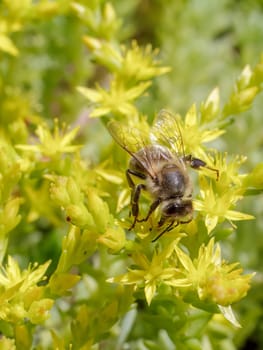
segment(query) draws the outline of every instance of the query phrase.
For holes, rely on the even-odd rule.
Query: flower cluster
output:
[[[132,257],[137,268],[131,268],[128,273],[114,278],[109,279],[109,282],[115,282],[130,285],[134,285],[135,289],[144,288],[145,296],[148,304],[150,304],[159,287],[163,284],[173,287],[172,294],[178,298],[184,298],[189,302],[200,307],[201,303],[196,303],[196,295],[203,303],[203,309],[208,305],[215,304],[225,311],[224,315],[235,324],[238,324],[231,313],[231,309],[227,311],[226,307],[239,300],[245,296],[249,288],[249,281],[253,275],[242,275],[242,269],[238,267],[238,264],[228,264],[222,260],[220,247],[214,243],[214,239],[210,240],[206,247],[203,243],[199,249],[198,256],[192,260],[190,256],[183,251],[179,246],[180,239],[185,235],[181,236],[168,245],[164,250],[160,252],[154,251],[150,259],[146,255],[141,252],[135,252]]]
[[[110,37],[105,38],[90,36],[84,36],[83,41],[91,52],[95,60],[107,68],[113,74],[108,89],[105,89],[99,85],[94,89],[83,87],[77,87],[79,92],[92,103],[93,109],[90,115],[92,117],[99,117],[107,115],[119,116],[126,116],[130,115],[134,118],[138,117],[139,113],[134,103],[136,99],[142,95],[147,90],[151,84],[151,80],[155,77],[167,73],[170,69],[167,67],[161,67],[157,59],[158,50],[153,50],[150,44],[144,48],[140,48],[135,40],[133,41],[130,48],[121,45],[117,45],[115,41]]]
[[[5,268],[3,267],[0,275],[1,293],[2,304],[1,308],[0,319],[13,323],[19,322],[22,319],[29,319],[34,324],[42,323],[46,319],[49,317],[49,311],[52,306],[54,301],[52,299],[44,297],[45,289],[46,288],[35,285],[39,282],[44,280],[44,275],[50,263],[50,262],[40,265],[29,266],[27,270],[20,271],[18,264],[13,258],[9,256],[7,264]]]
[[[241,200],[247,189],[244,183],[244,176],[238,173],[240,165],[245,161],[244,157],[229,158],[227,154],[222,155],[217,151],[208,148],[207,144],[223,135],[226,131],[225,126],[230,115],[240,113],[248,108],[259,91],[262,80],[261,70],[262,61],[253,69],[246,67],[237,80],[234,89],[224,106],[220,105],[219,88],[214,89],[205,101],[201,103],[199,111],[194,104],[184,116],[174,115],[182,139],[185,154],[191,154],[206,162],[207,168],[200,169],[199,184],[199,194],[193,202],[195,211],[199,213],[192,223],[175,228],[170,233],[164,234],[153,250],[148,249],[149,239],[152,235],[152,227],[158,226],[158,215],[154,212],[151,216],[151,223],[142,222],[134,228],[135,234],[140,241],[140,248],[135,244],[128,253],[134,263],[127,273],[109,279],[109,281],[133,286],[135,292],[143,288],[146,300],[149,305],[156,296],[162,296],[162,284],[172,288],[172,295],[181,297],[197,307],[206,309],[205,304],[213,305],[233,324],[238,325],[230,306],[246,295],[252,275],[242,275],[242,270],[236,263],[228,264],[221,259],[220,245],[215,245],[215,237],[220,237],[223,227],[222,223],[226,220],[230,223],[230,234],[236,227],[232,221],[253,219],[253,216],[235,210],[237,202]],[[133,136],[135,124],[140,135],[145,135],[142,147],[148,143],[150,128],[145,123],[145,118],[141,116],[134,104],[135,99],[142,95],[150,84],[149,78],[168,72],[168,68],[159,68],[152,58],[152,49],[148,46],[143,52],[134,41],[130,49],[117,47],[109,38],[104,39],[85,36],[84,40],[87,46],[92,52],[95,59],[112,73],[109,89],[99,86],[95,89],[81,87],[77,88],[92,104],[91,117],[103,117],[104,122],[111,118],[118,119],[124,125],[129,125],[129,127],[119,127],[121,136],[117,136],[133,149],[135,141],[129,142],[129,138],[138,139]],[[168,140],[173,140],[175,132],[175,125],[172,121],[162,132]],[[123,188],[117,209],[120,213],[128,203],[127,191]],[[203,237],[203,244],[191,246],[194,237]],[[144,207],[150,205],[149,200],[143,198]],[[176,149],[176,145],[170,145],[171,149]],[[113,134],[118,132],[118,128]]]

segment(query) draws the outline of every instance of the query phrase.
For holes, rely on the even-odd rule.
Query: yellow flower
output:
[[[254,217],[250,215],[239,212],[231,209],[236,203],[240,198],[239,189],[234,189],[230,187],[223,192],[222,193],[216,192],[213,188],[212,182],[208,182],[205,178],[202,178],[202,189],[200,192],[200,199],[194,200],[194,209],[201,212],[205,217],[205,224],[207,228],[209,235],[219,222],[221,222],[226,219],[232,223],[232,221],[247,220],[253,219]]]
[[[136,41],[133,41],[131,49],[124,48],[124,54],[120,70],[118,70],[118,74],[124,77],[124,79],[129,81],[131,80],[136,81],[147,80],[159,75],[164,74],[170,71],[170,67],[158,67],[158,61],[153,58],[158,54],[158,50],[153,50],[151,45],[147,45],[144,49],[139,47]]]
[[[34,152],[38,152],[44,156],[50,157],[54,157],[63,153],[70,153],[75,152],[82,147],[79,145],[71,145],[72,142],[75,138],[78,132],[79,128],[75,128],[70,131],[66,133],[65,126],[60,132],[57,119],[55,121],[54,133],[52,134],[48,126],[46,125],[40,125],[37,127],[36,134],[38,137],[40,143],[33,145],[16,145],[17,149]]]
[[[0,318],[6,321],[17,323],[21,321],[26,317],[34,323],[42,323],[47,317],[49,311],[53,304],[53,300],[42,297],[44,289],[36,285],[38,282],[43,281],[45,273],[51,261],[49,261],[42,265],[29,265],[28,269],[21,271],[17,263],[10,255],[6,266],[1,268],[0,279],[0,299],[1,305]],[[39,310],[37,315],[33,310],[38,310]]]
[[[185,253],[177,246],[175,246],[175,250],[182,267],[183,274],[188,281],[196,291],[200,300],[211,302],[223,306],[228,306],[244,297],[250,287],[249,283],[253,274],[245,275],[241,275],[242,269],[238,267],[239,263],[228,264],[224,261],[221,260],[221,250],[219,245],[215,245],[213,237],[209,242],[207,246],[202,245],[199,250],[198,257],[192,261],[189,256]],[[175,281],[171,280],[170,283],[172,286]]]
[[[13,287],[14,285],[21,284],[19,288],[23,292],[27,290],[30,286],[34,285],[40,281],[43,280],[45,272],[50,264],[50,261],[49,261],[42,265],[33,264],[35,265],[29,265],[28,270],[20,271],[19,267],[16,261],[9,255],[7,264],[5,268],[3,267],[1,268],[0,279],[0,285],[5,289]]]
[[[137,287],[143,287],[147,303],[150,304],[154,296],[158,286],[162,283],[166,283],[175,276],[176,271],[174,267],[167,266],[167,260],[173,252],[173,245],[172,245],[160,253],[154,252],[152,259],[150,260],[143,254],[139,252],[134,253],[133,258],[135,265],[139,268],[135,269],[130,269],[128,273],[114,278],[110,278],[107,282],[115,282],[130,285],[134,284]],[[179,277],[176,281],[177,286],[185,285],[185,279],[179,279]],[[173,243],[177,245],[177,243],[179,239]]]
[[[240,166],[246,161],[246,157],[238,155],[232,158],[233,159],[228,159],[227,153],[222,154],[215,152],[214,166],[218,171],[220,175],[218,181],[215,183],[216,189],[219,193],[223,193],[228,188],[233,186],[236,188],[241,187],[243,180],[243,176],[238,173]]]
[[[107,114],[111,113],[116,114],[133,115],[137,115],[137,110],[133,102],[136,98],[143,94],[146,89],[151,85],[151,82],[145,82],[141,83],[134,87],[128,88],[120,81],[114,78],[111,82],[109,92],[99,86],[98,85],[96,89],[92,89],[84,87],[79,87],[77,88],[80,93],[89,100],[95,104],[95,107],[89,116],[94,117],[100,117]]]
[[[171,68],[165,67],[160,67],[158,61],[154,58],[158,55],[158,50],[153,50],[151,45],[148,45],[144,48],[139,47],[136,41],[132,41],[132,45],[131,48],[124,47],[120,48],[114,43],[97,39],[89,36],[84,36],[83,41],[92,52],[96,60],[107,67],[112,72],[113,72],[126,83],[133,84],[140,81],[149,80],[159,75],[167,73]]]
[[[252,275],[247,275],[243,276],[240,274],[244,271],[240,268],[237,268],[239,264],[233,264],[227,265],[226,263],[222,263],[219,270],[215,269],[214,273],[209,276],[206,281],[206,285],[200,293],[200,299],[210,299],[217,304],[224,306],[227,306],[237,301],[246,296],[247,292],[250,287],[249,284]]]
[[[180,126],[181,131],[185,149],[186,154],[192,154],[196,157],[200,157],[202,159],[206,161],[207,156],[204,151],[203,143],[206,143],[212,141],[222,135],[226,131],[215,128],[213,129],[208,129],[201,125],[198,119],[196,107],[194,104],[189,110],[186,115],[184,121],[181,121]]]

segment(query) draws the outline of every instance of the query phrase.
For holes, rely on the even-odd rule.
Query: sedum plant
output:
[[[152,242],[158,231],[158,209],[147,222],[140,222],[129,232],[130,190],[125,178],[129,156],[111,139],[107,128],[110,121],[117,121],[125,134],[136,127],[142,135],[150,133],[155,115],[141,111],[140,106],[156,77],[165,74],[169,77],[170,68],[162,65],[159,59],[159,52],[150,45],[140,46],[136,40],[124,46],[119,35],[121,23],[111,3],[97,0],[87,2],[66,0],[54,2],[4,2],[6,16],[1,18],[0,47],[2,51],[1,78],[1,187],[0,295],[2,300],[0,311],[1,349],[222,349],[233,348],[233,336],[243,324],[231,307],[247,295],[254,273],[244,273],[240,263],[224,260],[223,243],[238,231],[237,221],[253,219],[253,213],[243,213],[238,208],[238,203],[245,200],[247,194],[258,194],[262,192],[262,163],[247,173],[241,173],[240,168],[246,160],[242,155],[233,156],[220,152],[217,141],[224,134],[233,118],[250,109],[255,98],[262,88],[263,72],[263,58],[252,68],[247,65],[237,79],[229,96],[221,103],[219,89],[215,88],[200,105],[192,104],[184,115],[171,110],[179,124],[186,153],[200,158],[219,173],[218,179],[209,169],[202,169],[196,177],[193,220],[187,224],[179,225]],[[74,78],[67,72],[71,68],[63,61],[67,77],[61,82],[61,71],[52,55],[59,55],[59,44],[64,48],[66,56],[74,61]],[[78,53],[72,53],[60,36],[69,24],[77,37],[68,38]],[[41,21],[37,47],[29,48],[30,39],[33,34],[34,21]],[[141,216],[146,215],[151,202],[146,192],[140,202]],[[77,112],[74,101],[78,101],[89,118],[72,118]],[[31,57],[36,64],[26,75],[20,65]],[[96,148],[98,161],[85,156],[86,145]],[[48,46],[48,34],[55,40],[47,58],[43,52]],[[62,83],[55,95],[58,101],[52,95],[55,82]],[[48,22],[58,29],[57,33],[48,31]],[[92,130],[88,140],[83,132],[84,127]],[[82,41],[88,50],[88,55],[79,49]],[[165,130],[168,139],[174,132],[173,128]],[[66,125],[64,119],[72,120],[73,126]],[[43,86],[36,84],[35,78],[41,79]],[[87,75],[90,83],[85,85]],[[52,119],[54,110],[58,115]],[[45,75],[46,69],[52,76]],[[88,103],[88,113],[84,108]]]

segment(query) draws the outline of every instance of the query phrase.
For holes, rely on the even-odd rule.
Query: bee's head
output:
[[[167,217],[179,218],[184,217],[192,213],[193,209],[192,200],[188,199],[178,198],[174,198],[176,199],[171,199],[165,203],[165,201],[162,210],[163,215]]]

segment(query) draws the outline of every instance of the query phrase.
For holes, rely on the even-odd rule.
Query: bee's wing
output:
[[[185,156],[185,152],[183,140],[181,131],[178,118],[180,118],[176,115],[174,115],[166,110],[161,110],[158,114],[153,126],[151,130],[151,138],[156,142],[165,146],[173,151],[174,155],[178,156],[180,155]]]
[[[134,158],[151,178],[155,177],[154,167],[153,160],[150,153],[148,148],[146,147],[150,145],[149,132],[145,131],[145,132],[135,127],[128,126],[112,120],[107,125],[107,127],[114,140],[128,153]],[[137,154],[138,151],[141,151],[139,157]]]

